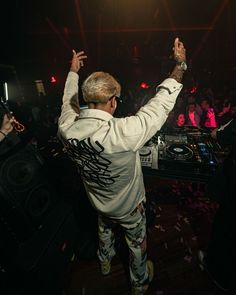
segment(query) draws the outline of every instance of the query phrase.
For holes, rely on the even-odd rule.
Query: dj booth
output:
[[[197,181],[208,181],[213,176],[227,154],[222,148],[217,141],[213,140],[210,135],[210,130],[203,130],[185,127],[173,130],[170,132],[164,132],[162,131],[158,133],[139,151],[144,176],[156,176]]]

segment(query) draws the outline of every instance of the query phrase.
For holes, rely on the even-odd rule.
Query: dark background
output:
[[[179,36],[184,43],[187,50],[189,69],[185,85],[189,87],[197,83],[204,86],[222,87],[226,84],[235,84],[236,58],[235,54],[236,40],[236,1],[232,0],[108,0],[50,0],[46,1],[12,0],[1,2],[1,47],[0,62],[1,82],[13,80],[17,88],[11,97],[24,96],[29,102],[36,93],[35,80],[42,79],[47,93],[60,96],[63,88],[65,76],[69,67],[72,47],[78,50],[84,49],[88,56],[87,66],[81,74],[82,78],[95,70],[102,70],[109,71],[119,79],[125,87],[130,87],[143,81],[157,84],[168,73],[171,62],[170,56],[174,37]],[[51,76],[56,76],[56,83],[50,83]]]
[[[158,84],[168,73],[173,65],[170,54],[174,39],[177,35],[184,43],[187,50],[188,70],[185,75],[184,86],[189,89],[193,86],[200,88],[212,87],[215,94],[235,86],[236,76],[236,0],[65,0],[8,0],[1,1],[0,30],[0,95],[4,97],[2,83],[9,82],[9,100],[15,103],[24,101],[32,105],[42,99],[44,105],[60,105],[65,78],[69,69],[72,49],[85,50],[88,56],[86,66],[81,72],[81,80],[93,71],[102,70],[110,72],[120,80],[124,89],[134,89],[143,81],[153,86]],[[48,145],[46,149],[42,150],[45,161],[50,167],[46,173],[42,172],[33,152],[29,152],[27,147],[11,157],[3,157],[0,169],[1,208],[4,213],[10,202],[9,214],[6,218],[8,223],[12,223],[14,236],[22,237],[22,231],[27,239],[25,246],[18,251],[11,248],[19,245],[9,234],[4,223],[1,237],[4,245],[0,253],[4,258],[20,263],[20,270],[28,263],[27,274],[36,273],[36,283],[25,274],[26,284],[21,282],[21,275],[17,281],[10,273],[8,287],[25,289],[30,281],[36,288],[47,286],[48,275],[58,277],[54,270],[63,271],[74,250],[74,238],[79,239],[78,252],[82,256],[83,251],[89,256],[96,251],[94,213],[89,205],[72,165],[61,151],[61,146],[55,141],[48,142],[49,135],[56,134],[56,124],[50,129],[49,119],[53,108],[41,107],[43,116],[38,129],[26,120],[29,110],[24,110],[23,103],[15,117],[22,123],[37,137],[38,146]],[[209,239],[208,226],[211,222],[208,215],[215,208],[211,203],[195,204],[197,196],[202,197],[204,193],[199,189],[198,195],[192,194],[194,187],[177,184],[181,187],[176,192],[176,183],[164,185],[163,192],[158,188],[151,189],[156,179],[147,186],[154,212],[162,215],[162,220],[156,222],[166,224],[167,231],[162,233],[153,232],[151,248],[160,267],[159,278],[153,288],[162,287],[181,292],[185,288],[186,294],[193,294],[193,288],[198,288],[200,294],[206,291],[196,260],[199,246],[207,244],[198,242],[205,236]],[[79,282],[93,289],[90,294],[99,294],[92,288],[97,288],[98,283],[91,284],[91,267],[87,263],[87,273],[79,263],[70,277],[75,289],[81,288]],[[176,231],[175,226],[180,221],[178,216],[189,216],[190,224],[188,230]],[[165,191],[167,196],[178,196],[177,205],[166,206],[162,212],[160,205],[165,196]],[[59,191],[74,208],[79,223],[75,223],[70,207],[66,213],[64,202],[57,201],[61,198]],[[35,85],[35,80],[42,80],[47,95],[39,97]],[[117,276],[117,283],[111,280],[111,289],[118,285],[117,292],[122,289],[120,282],[127,284],[121,271],[121,278]],[[192,257],[190,245],[193,249],[193,264],[185,263],[186,253]],[[39,186],[45,189],[46,195],[37,193]],[[95,275],[99,273],[98,265],[93,260]],[[42,214],[31,214],[42,208],[39,204],[44,204]],[[51,192],[48,179],[57,190]],[[27,183],[21,181],[20,175],[26,176]],[[98,287],[103,291],[106,284],[102,282]],[[44,224],[43,230],[38,231],[38,224]],[[166,254],[167,241],[170,251],[167,258]],[[56,77],[56,83],[51,83],[51,76]],[[17,270],[17,276],[23,272]],[[75,233],[78,225],[79,234]],[[198,234],[199,240],[193,239]],[[64,244],[68,246],[64,252]],[[46,244],[51,247],[45,249]],[[22,256],[21,261],[16,260]],[[8,275],[1,272],[2,276]]]

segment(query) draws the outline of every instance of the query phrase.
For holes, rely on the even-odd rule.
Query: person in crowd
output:
[[[200,117],[196,109],[196,104],[194,103],[189,103],[187,107],[186,125],[189,126],[199,127],[200,125]]]
[[[232,119],[232,115],[230,109],[231,111],[231,102],[227,100],[226,99],[223,103],[221,111],[217,114],[217,120],[218,126],[224,125]]]
[[[214,98],[213,103],[213,107],[215,111],[215,113],[218,117],[218,114],[222,111],[223,101],[222,94],[220,93],[215,97]]]
[[[0,129],[0,144],[5,140],[9,133],[11,133],[13,129],[13,124],[14,120],[13,116],[11,119],[7,114],[4,114],[3,119],[0,126],[1,126]]]
[[[219,203],[219,207],[214,219],[212,227],[212,232],[206,255],[201,249],[199,252],[199,257],[202,268],[206,270],[210,277],[219,288],[224,291],[228,291],[232,288],[236,267],[235,261],[236,255],[235,256],[236,242],[236,229],[235,224],[236,220],[235,216],[236,200],[235,196],[236,170],[236,118],[234,118],[225,125],[220,127],[219,129],[215,129],[211,132],[211,136],[218,141],[218,142],[222,147],[226,146],[230,147],[230,152],[224,161],[222,169],[224,169],[213,181],[218,188],[220,183],[220,188],[221,196],[215,196],[217,192],[213,189],[212,195],[215,199],[217,198]]]
[[[201,127],[210,128],[216,128],[217,126],[215,113],[214,109],[210,106],[209,99],[202,99],[201,103],[201,107],[203,111],[203,113],[201,117],[201,121],[200,123]]]
[[[189,95],[187,98],[187,106],[191,104],[195,104],[195,110],[197,113],[200,118],[203,112],[202,108],[201,107],[198,103],[196,97],[193,95]]]
[[[120,99],[121,87],[117,80],[109,74],[104,72],[95,72],[86,78],[82,85],[83,100],[88,104],[88,109],[79,110],[78,91],[78,73],[87,57],[83,51],[76,53],[73,49],[73,57],[69,73],[65,85],[61,114],[59,118],[59,136],[63,143],[68,154],[78,166],[89,200],[98,213],[98,224],[99,244],[97,252],[101,267],[102,275],[109,275],[111,268],[111,261],[115,253],[114,225],[119,225],[124,229],[126,240],[130,252],[129,266],[132,294],[145,294],[153,277],[153,263],[147,259],[146,219],[145,208],[146,197],[139,153],[139,149],[159,131],[174,106],[177,97],[182,87],[181,81],[186,67],[186,57],[184,44],[176,37],[173,48],[176,65],[169,77],[158,86],[156,94],[134,115],[122,118],[112,117]]]
[[[174,127],[181,127],[185,125],[185,119],[186,121],[184,113],[180,112],[182,113],[178,113],[176,117],[176,126]]]

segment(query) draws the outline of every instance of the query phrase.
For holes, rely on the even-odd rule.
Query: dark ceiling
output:
[[[69,62],[72,48],[86,50],[88,57],[87,73],[99,69],[107,70],[118,76],[123,77],[130,75],[152,75],[156,71],[163,71],[168,63],[174,37],[178,36],[184,41],[187,51],[189,64],[193,73],[202,71],[213,72],[216,77],[223,77],[227,73],[231,73],[236,67],[236,0],[230,0],[77,0],[54,0],[42,1],[12,0],[2,4],[1,33],[2,39],[0,60],[1,68],[13,66],[21,80],[45,79],[53,74],[63,77],[69,67]],[[127,69],[135,67],[134,72]]]

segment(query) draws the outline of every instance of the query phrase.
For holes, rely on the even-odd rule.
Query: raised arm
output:
[[[126,147],[135,151],[139,149],[153,136],[159,131],[165,122],[167,118],[169,113],[173,108],[175,104],[177,96],[181,90],[183,85],[180,83],[187,66],[186,63],[186,54],[185,49],[183,43],[179,41],[179,37],[174,40],[174,45],[173,49],[174,57],[176,64],[172,72],[169,77],[162,82],[157,88],[157,92],[154,97],[150,99],[148,103],[141,108],[136,114],[137,115],[125,118],[121,122],[121,127],[123,138],[124,139],[122,143]]]
[[[73,123],[78,115],[80,111],[79,107],[78,90],[78,82],[79,78],[78,73],[80,69],[84,66],[84,61],[87,57],[84,53],[84,51],[76,52],[75,50],[71,50],[73,54],[69,73],[65,84],[64,93],[62,100],[62,105],[61,114],[59,120],[59,125],[60,129],[65,129]]]
[[[181,82],[182,81],[183,73],[187,70],[186,57],[186,51],[182,42],[179,41],[179,38],[176,38],[174,42],[173,52],[175,61],[176,61],[176,65],[171,74],[170,77],[171,78],[175,79],[177,82]]]

